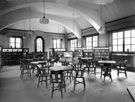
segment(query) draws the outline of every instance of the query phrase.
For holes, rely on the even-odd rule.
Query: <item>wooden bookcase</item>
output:
[[[97,47],[95,48],[94,49],[94,56],[95,60],[110,60],[111,56],[110,58],[110,51],[109,47]]]
[[[89,49],[84,49],[83,52],[83,57],[89,57],[93,58],[93,50]]]
[[[53,58],[57,55],[56,54],[60,56],[64,56],[64,52],[66,51],[66,48],[49,48],[49,59]]]
[[[27,54],[29,50],[28,48],[3,48],[2,51],[2,65],[18,65],[20,62],[19,58],[20,59],[26,57]]]

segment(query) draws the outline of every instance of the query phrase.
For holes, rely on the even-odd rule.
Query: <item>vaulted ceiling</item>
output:
[[[100,33],[104,33],[104,29],[101,30],[103,31],[99,31],[100,26],[104,28],[105,21],[106,22],[111,21],[128,16],[133,15],[135,14],[135,0],[45,0],[45,16],[50,19],[49,20],[49,24],[40,24],[39,20],[43,15],[44,12],[43,7],[43,0],[0,0],[0,30],[4,29],[5,28],[9,28],[25,30],[30,30],[30,29],[34,30],[38,30],[46,32],[63,33],[68,33],[72,32],[78,37],[82,36],[81,35],[81,29],[84,29],[92,26]]]

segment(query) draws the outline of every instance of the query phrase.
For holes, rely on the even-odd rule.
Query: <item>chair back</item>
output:
[[[63,82],[64,78],[63,71],[51,71],[51,75],[50,73],[51,77],[51,82],[54,83],[59,83]]]
[[[21,60],[20,63],[20,70],[22,69],[25,70],[23,69],[28,69],[29,68],[28,61],[26,60]]]

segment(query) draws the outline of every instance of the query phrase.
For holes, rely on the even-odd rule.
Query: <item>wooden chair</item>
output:
[[[53,98],[53,95],[54,91],[59,90],[61,93],[61,98],[63,98],[63,93],[62,89],[64,88],[66,93],[66,86],[65,82],[64,75],[63,71],[51,71],[50,77],[51,76],[52,90],[51,98]]]
[[[77,84],[83,84],[84,87],[84,91],[86,87],[86,84],[85,84],[85,79],[84,79],[84,71],[85,71],[85,68],[82,68],[82,64],[80,63],[80,65],[79,64],[77,66],[75,66],[75,68],[73,72],[74,73],[74,91]],[[82,79],[82,80],[78,80],[78,79]],[[79,67],[80,66],[80,67]]]
[[[127,79],[127,70],[126,65],[128,61],[128,60],[123,61],[125,62],[120,62],[119,64],[119,61],[116,65],[117,70],[117,74],[118,78],[120,73],[124,73]]]
[[[38,82],[37,87],[39,87],[40,82],[42,84],[44,81],[46,84],[46,89],[48,86],[48,80],[50,80],[50,75],[48,71],[48,66],[42,65],[37,65],[38,77]]]
[[[24,74],[26,74],[30,76],[31,78],[31,69],[29,67],[29,63],[25,60],[21,60],[20,63],[20,70],[21,72],[20,77],[23,78]]]
[[[88,75],[90,72],[94,72],[95,76],[96,74],[96,62],[92,60],[91,60],[86,63],[88,63],[88,67],[85,68],[88,68]]]
[[[109,64],[105,64],[101,66],[101,74],[100,78],[102,78],[102,74],[104,76],[104,80],[105,82],[105,78],[108,77],[111,79],[111,83],[113,80],[112,81],[111,69],[111,65]]]
[[[72,71],[74,70],[67,70],[66,72],[65,70],[64,76],[68,79],[69,77],[70,80],[70,84],[73,78],[73,74]],[[68,62],[61,62],[63,66],[67,66],[71,64]]]

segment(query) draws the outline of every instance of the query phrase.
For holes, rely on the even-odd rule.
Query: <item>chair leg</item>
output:
[[[105,75],[104,77],[104,83],[105,81]]]
[[[76,82],[76,78],[74,78],[74,92],[75,90]]]
[[[127,73],[125,69],[125,75],[127,79]]]
[[[47,75],[46,77],[46,81],[45,79],[46,83],[46,89],[48,87],[47,83],[48,79],[47,81]]]
[[[111,83],[113,80],[112,79],[111,72],[110,75]]]
[[[40,79],[41,77],[39,75],[38,84],[37,86],[38,88],[41,80]]]
[[[53,82],[52,89],[51,98],[53,98],[54,87],[54,83]]]
[[[117,77],[119,77],[119,68],[117,72]]]
[[[84,89],[85,91],[86,86],[84,76],[83,79]]]
[[[61,97],[62,99],[63,97],[63,90],[62,92],[63,83],[60,84],[60,85]]]
[[[94,67],[94,73],[96,76],[96,67]]]

